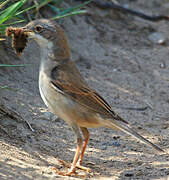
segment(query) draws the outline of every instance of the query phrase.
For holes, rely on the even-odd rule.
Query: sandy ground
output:
[[[75,62],[88,83],[108,101],[114,110],[129,122],[142,135],[168,152],[169,148],[169,48],[169,41],[168,22],[163,22],[153,23],[126,15],[123,15],[112,10],[109,11],[96,8],[91,5],[88,8],[91,16],[76,16],[62,20],[60,22],[65,30],[70,43],[72,54],[72,58]],[[30,66],[14,68],[0,68],[0,85],[7,85],[11,88],[8,90],[0,90],[1,103],[9,112],[8,116],[0,110],[0,180],[65,179],[84,179],[80,176],[70,177],[64,177],[57,175],[52,168],[55,167],[63,171],[68,170],[57,161],[60,159],[68,162],[72,161],[75,150],[75,142],[73,133],[64,122],[48,112],[40,97],[38,87],[39,50],[35,43],[30,43],[26,49],[20,61],[11,49],[10,40],[0,44],[0,63],[19,64],[31,64]],[[99,129],[90,129],[91,136],[85,156],[83,165],[92,169],[92,173],[87,173],[80,170],[77,171],[79,175],[84,175],[85,179],[146,179],[169,179],[169,157],[168,153],[160,154],[131,137],[123,133],[114,131],[110,129],[101,128]],[[142,11],[155,13],[159,12],[168,13],[169,7],[168,1],[161,2],[150,0],[148,0],[126,2],[132,7],[139,7]],[[164,45],[155,44],[147,38],[153,32],[161,32],[167,40]],[[124,109],[127,107],[148,107],[142,111]],[[51,14],[45,8],[41,14],[45,17],[50,17]],[[35,131],[33,133],[25,122],[29,122]]]

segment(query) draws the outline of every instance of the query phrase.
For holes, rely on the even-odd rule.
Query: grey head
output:
[[[26,31],[29,31],[28,38],[29,39],[33,39],[38,43],[41,48],[45,48],[49,46],[49,43],[52,48],[54,52],[55,57],[61,60],[62,59],[69,58],[70,56],[70,52],[68,42],[64,32],[62,28],[54,21],[46,19],[39,19],[34,21],[33,21],[26,25],[24,28]]]
[[[46,19],[40,19],[33,21],[26,25],[24,28],[25,29],[31,32],[31,34],[30,32],[28,38],[36,40],[38,43],[39,44],[46,42],[46,44],[49,40],[49,42],[52,41],[57,38],[57,36],[56,23],[53,21]]]

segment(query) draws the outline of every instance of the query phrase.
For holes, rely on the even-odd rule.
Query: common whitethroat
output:
[[[69,171],[63,175],[69,175],[74,174],[78,163],[78,167],[82,163],[83,157],[89,138],[89,132],[87,128],[93,128],[104,127],[122,131],[133,136],[138,139],[154,148],[155,149],[160,152],[164,152],[161,148],[146,139],[142,136],[137,133],[128,123],[128,122],[115,113],[107,102],[94,90],[89,87],[81,75],[79,71],[73,61],[71,61],[70,54],[70,50],[68,42],[64,32],[62,28],[55,22],[50,20],[44,19],[41,19],[30,22],[29,24],[17,31],[17,33],[13,32],[16,42],[23,41],[24,47],[22,47],[22,51],[26,45],[27,39],[34,39],[39,45],[41,54],[40,58],[39,83],[39,88],[41,96],[44,102],[51,112],[55,114],[62,119],[71,127],[75,134],[77,139],[77,148],[74,157],[72,165]],[[84,145],[80,131],[81,130],[84,137]]]

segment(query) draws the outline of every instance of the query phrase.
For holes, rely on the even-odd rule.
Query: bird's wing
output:
[[[115,113],[112,110],[110,105],[96,92],[92,90],[84,85],[77,86],[77,84],[75,84],[58,80],[57,81],[56,79],[51,81],[52,85],[60,92],[67,96],[74,101],[79,103],[80,105],[84,106],[88,109],[92,111],[97,113],[106,118],[112,118],[123,122],[128,124],[126,121],[121,118]]]
[[[116,127],[122,131],[128,134],[133,136],[138,139],[154,148],[158,151],[161,152],[165,152],[161,148],[154,144],[149,141],[140,135],[132,128],[128,125],[128,123],[119,116],[113,112],[110,106],[99,94],[92,90],[87,87],[81,87],[73,86],[73,84],[69,83],[64,83],[57,80],[55,80],[51,82],[54,87],[60,92],[72,99],[72,100],[77,102],[81,105],[95,112],[100,114],[102,117],[109,118],[110,118],[116,121],[109,121],[112,122],[112,126],[113,128]]]

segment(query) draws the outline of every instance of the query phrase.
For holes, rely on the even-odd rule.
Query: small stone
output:
[[[33,142],[31,136],[27,135],[27,140],[30,144],[31,143]]]
[[[101,150],[106,150],[107,148],[107,146],[103,145],[101,146]]]
[[[120,138],[120,136],[114,136],[113,139],[116,140]]]
[[[160,64],[160,68],[165,68],[166,66],[167,65],[163,62],[161,63]]]
[[[113,72],[117,72],[119,70],[115,68],[114,67]]]
[[[119,147],[120,145],[117,141],[111,142],[113,141],[109,142],[106,142],[102,143],[101,148],[101,150],[106,150],[108,146],[112,146]]]
[[[149,40],[154,43],[160,44],[164,44],[166,41],[166,40],[163,34],[158,32],[153,32],[155,33],[150,34],[148,37]]]
[[[114,142],[113,143],[113,144],[115,147],[119,147],[120,145],[120,143],[116,141]]]
[[[45,112],[44,114],[45,118],[51,120],[53,116],[54,115],[50,112]]]
[[[59,121],[59,119],[56,115],[52,114],[51,122],[52,121]]]
[[[143,171],[142,173],[141,171],[137,173],[136,176],[142,176],[143,175]]]
[[[132,177],[133,175],[133,173],[127,173],[123,176],[128,177]]]

